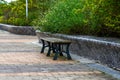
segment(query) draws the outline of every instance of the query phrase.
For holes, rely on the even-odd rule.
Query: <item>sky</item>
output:
[[[16,0],[4,0],[8,2],[14,1]]]

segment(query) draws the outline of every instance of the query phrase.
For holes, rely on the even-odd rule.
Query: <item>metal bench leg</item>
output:
[[[62,46],[60,43],[59,46],[60,56],[63,56],[62,52],[62,48],[61,50]]]
[[[56,52],[54,57],[53,60],[57,60],[58,56],[58,54],[60,53]]]
[[[57,60],[57,59],[59,52],[59,46],[54,44],[55,46],[54,50],[55,48],[55,54],[53,60]]]
[[[52,48],[54,54],[55,52],[55,46],[52,42]]]
[[[42,46],[41,53],[44,53],[45,45],[45,44],[44,40],[40,40],[42,41]]]
[[[70,60],[72,59],[69,53],[69,48],[70,44],[67,44],[66,51],[67,55],[67,59]]]
[[[51,49],[52,47],[50,43],[51,42],[47,42],[48,44],[48,48],[49,46],[48,51],[48,52],[46,56],[50,56]]]

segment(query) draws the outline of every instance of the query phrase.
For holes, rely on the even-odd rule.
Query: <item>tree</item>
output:
[[[0,4],[3,4],[7,3],[5,0],[0,0]]]

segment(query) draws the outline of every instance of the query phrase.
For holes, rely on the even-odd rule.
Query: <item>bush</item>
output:
[[[97,13],[94,14],[98,17],[98,21],[101,21],[98,23],[102,25],[101,26],[96,28],[96,30],[95,30],[96,32],[98,28],[99,30],[96,34],[100,36],[111,36],[120,37],[120,9],[119,11],[120,7],[120,1],[118,0],[105,0],[101,2],[96,10]]]
[[[45,17],[37,24],[41,27],[38,28],[43,31],[47,31],[55,33],[59,33],[74,34],[85,34],[90,35],[107,36],[113,36],[120,37],[120,9],[120,1],[118,0],[84,0],[61,0],[52,7],[50,9],[45,15]]]
[[[40,3],[39,6],[40,9],[38,10],[40,11],[36,12],[40,14],[37,16],[38,17],[34,19],[31,24],[33,25],[35,29],[41,29],[41,28],[40,25],[41,27],[41,22],[42,22],[44,17],[45,17],[46,14],[44,13],[48,12],[48,11],[50,8],[52,6],[60,0],[43,0],[45,1],[41,0],[38,2]]]
[[[59,1],[59,3],[56,3],[56,5],[50,9],[50,12],[49,10],[47,14],[46,12],[45,18],[42,20],[41,25],[45,27],[41,28],[45,31],[55,32],[64,33],[80,33],[85,25],[86,27],[88,26],[87,23],[86,17],[84,13],[80,10],[84,7],[83,3],[84,5],[84,1],[79,2],[79,0],[70,0],[72,1],[66,0],[62,0],[64,1]]]
[[[75,34],[93,34],[91,33],[93,29],[94,29],[97,24],[97,21],[93,19],[95,19],[95,18],[93,14],[93,13],[96,8],[96,4],[97,6],[98,2],[93,0],[94,1],[85,0],[87,1],[83,0],[70,0],[72,1],[66,0],[64,0],[60,1],[46,13],[45,18],[41,21],[40,25],[44,26],[41,28],[40,29],[44,31],[48,31],[56,33],[58,32],[58,33]]]

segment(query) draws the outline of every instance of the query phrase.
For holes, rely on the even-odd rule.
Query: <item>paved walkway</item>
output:
[[[60,57],[55,61],[51,59],[54,57],[46,57],[45,54],[40,54],[40,46],[33,43],[38,41],[36,36],[28,36],[11,34],[7,32],[3,31],[0,31],[0,80],[117,80],[101,72],[90,68],[84,64],[81,63],[77,61],[71,60],[66,60],[66,58],[64,57]]]

